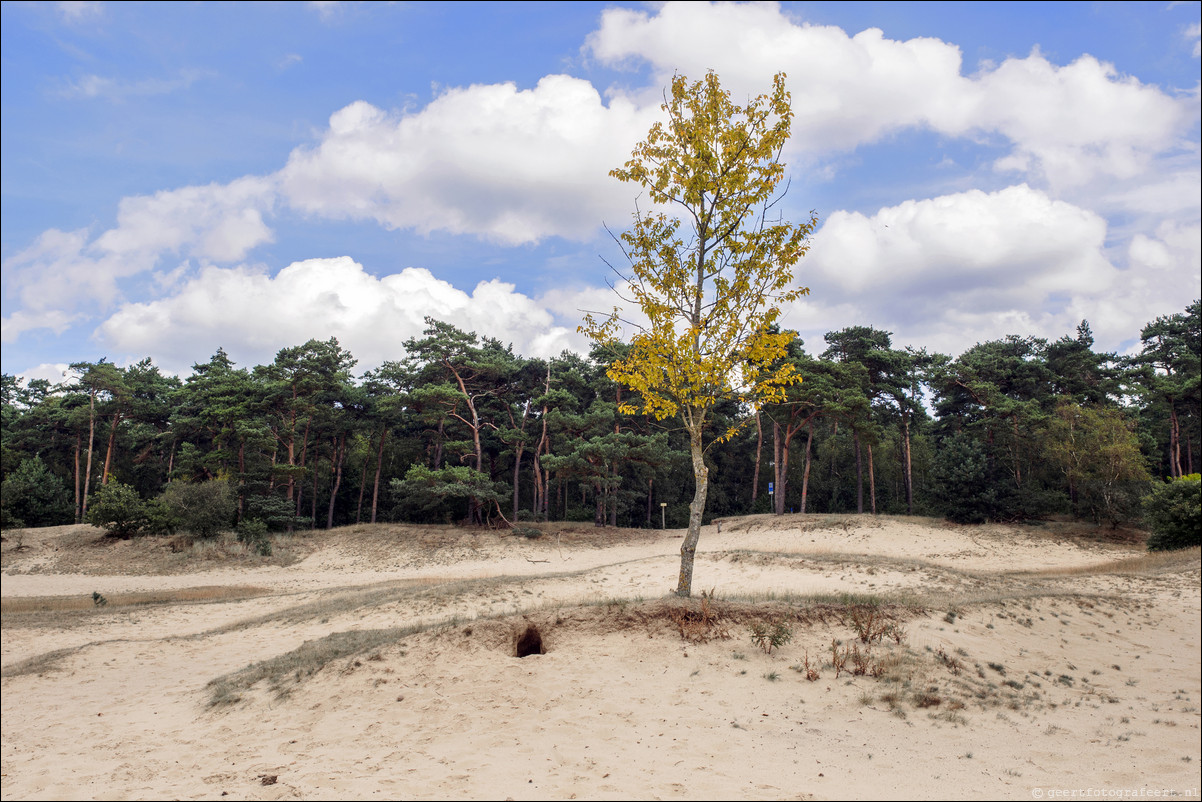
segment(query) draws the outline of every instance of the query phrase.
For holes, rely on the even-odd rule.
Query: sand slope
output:
[[[81,528],[29,531],[19,553],[6,541],[2,593],[6,606],[41,597],[88,599],[94,591],[118,601],[104,608],[4,613],[2,643],[2,798],[179,798],[1025,798],[1054,789],[1167,789],[1198,797],[1202,624],[1198,551],[1163,563],[1138,562],[1140,548],[1052,527],[959,527],[921,518],[752,516],[704,529],[693,587],[716,594],[707,643],[683,640],[666,596],[675,578],[681,534],[553,526],[537,541],[426,527],[366,526],[309,535],[297,561],[180,560],[159,571],[142,559],[149,543],[91,545],[94,560],[80,559]],[[879,599],[904,636],[863,645],[840,594]],[[123,605],[120,594],[226,587],[229,599]],[[776,619],[792,629],[792,640],[769,655],[751,642],[750,621]],[[545,654],[513,657],[514,635],[531,623],[540,628]],[[861,652],[870,673],[859,676],[832,668],[831,640],[838,653]],[[331,651],[333,635],[351,651],[313,663],[295,650]],[[272,667],[253,685],[242,671],[262,660]]]

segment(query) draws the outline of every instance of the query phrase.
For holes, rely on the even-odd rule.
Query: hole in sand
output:
[[[522,635],[518,638],[515,648],[515,657],[522,658],[531,655],[540,655],[544,653],[544,649],[541,634],[536,626],[529,623]]]

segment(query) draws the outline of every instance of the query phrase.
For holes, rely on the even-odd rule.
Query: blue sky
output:
[[[786,160],[791,181],[785,214],[798,223],[816,209],[821,224],[795,278],[812,292],[783,318],[820,352],[823,332],[857,324],[892,330],[895,343],[950,352],[1010,333],[1058,338],[1088,318],[1102,349],[1128,350],[1145,322],[1182,309],[1202,292],[1199,3],[785,3],[781,4],[407,3],[4,3],[2,7],[2,327],[4,372],[58,379],[68,362],[105,357],[122,364],[150,355],[164,370],[183,373],[222,346],[241,364],[267,363],[281,347],[335,336],[368,368],[402,355],[401,341],[420,332],[426,314],[511,342],[520,354],[546,356],[585,345],[575,330],[583,309],[608,309],[614,303],[605,262],[621,258],[602,226],[620,230],[631,218],[637,191],[608,177],[657,118],[664,85],[676,71],[693,78],[713,69],[738,99],[769,90],[774,72],[786,71],[796,114]]]

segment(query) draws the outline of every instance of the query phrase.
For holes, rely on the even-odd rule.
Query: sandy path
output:
[[[4,625],[0,657],[5,668],[55,649],[76,649],[45,672],[3,678],[3,798],[561,798],[1032,798],[1033,788],[1169,788],[1198,795],[1202,626],[1198,568],[1140,575],[1090,574],[1032,577],[1011,572],[1100,565],[1131,554],[1128,548],[1054,541],[1023,531],[946,527],[892,519],[844,529],[787,527],[756,517],[706,529],[694,586],[719,592],[892,592],[994,599],[908,620],[904,645],[875,645],[875,660],[894,661],[897,681],[835,674],[827,664],[832,637],[850,645],[853,632],[838,621],[796,627],[794,640],[769,656],[753,645],[744,626],[727,639],[691,645],[665,629],[607,628],[604,600],[661,597],[675,573],[679,540],[672,536],[608,548],[556,548],[554,541],[494,541],[433,563],[403,552],[370,561],[352,549],[325,549],[288,568],[222,570],[170,576],[4,574],[5,598],[235,584],[267,587],[272,594],[248,600],[116,609],[51,626]],[[331,663],[279,700],[260,682],[233,707],[206,708],[208,681],[333,633],[444,620],[452,614],[464,622]],[[511,657],[510,623],[472,619],[526,610],[546,634],[548,653],[524,659]],[[795,670],[807,656],[822,669],[814,683]],[[922,691],[939,702],[923,708],[915,700]],[[958,662],[956,674],[937,654]]]

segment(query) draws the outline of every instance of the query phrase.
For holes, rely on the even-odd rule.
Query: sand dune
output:
[[[960,527],[929,519],[858,516],[749,516],[704,529],[693,586],[715,597],[685,605],[667,596],[676,575],[681,534],[552,525],[538,541],[435,527],[362,526],[305,536],[266,561],[236,552],[171,554],[149,540],[105,545],[85,526],[30,531],[4,543],[2,757],[3,799],[134,798],[1038,798],[1064,790],[1198,793],[1202,623],[1198,551],[1149,561],[1138,546],[1070,525]],[[768,653],[751,640],[756,622],[792,633],[791,640]],[[543,637],[544,654],[514,657],[515,637],[532,624]],[[875,637],[860,640],[868,613],[879,615]]]

